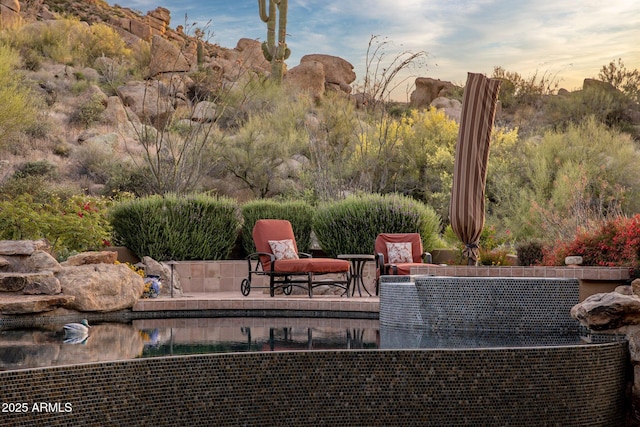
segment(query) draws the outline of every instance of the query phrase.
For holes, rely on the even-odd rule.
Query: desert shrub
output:
[[[29,162],[24,163],[17,167],[17,169],[14,175],[15,178],[23,178],[29,176],[42,176],[51,178],[55,176],[56,169],[56,165],[53,164],[45,160],[41,160],[37,161]]]
[[[621,58],[618,58],[616,62],[612,61],[609,64],[602,67],[598,76],[600,80],[611,83],[615,88],[619,90],[631,100],[637,103],[640,102],[640,72],[638,69],[628,70]]]
[[[571,124],[579,124],[586,117],[591,116],[601,123],[610,123],[612,118],[623,106],[622,95],[596,87],[590,87],[584,90],[573,92],[567,95],[552,97],[545,105],[545,113],[549,121],[557,130],[564,130]]]
[[[105,170],[109,172],[108,178],[105,183],[103,189],[103,194],[106,195],[116,193],[129,193],[137,197],[143,197],[155,194],[148,180],[149,173],[148,169],[129,163],[126,168],[120,167],[115,169],[109,168]]]
[[[376,236],[380,233],[406,233],[415,232],[420,233],[426,251],[433,248],[437,240],[440,227],[440,218],[431,207],[410,198],[396,194],[382,195],[373,195],[354,196],[338,201],[324,203],[318,207],[314,218],[313,229],[324,252],[331,256],[352,253],[373,254]]]
[[[88,65],[92,66],[96,59],[102,57],[107,57],[113,59],[122,59],[132,57],[132,51],[128,48],[120,35],[111,27],[102,23],[97,23],[90,26],[90,36],[86,51]]]
[[[24,81],[21,74],[16,71],[20,63],[20,58],[18,53],[6,45],[0,44],[0,105],[3,105],[0,109],[0,147],[7,143],[7,137],[12,134],[27,129],[35,123],[38,116],[37,113],[39,98],[29,87]]]
[[[629,136],[608,128],[589,116],[577,125],[571,124],[564,132],[548,131],[539,139],[531,139],[524,144],[530,162],[527,169],[523,169],[527,179],[522,181],[521,198],[513,204],[513,212],[519,212],[519,221],[510,223],[517,240],[535,237],[553,241],[558,240],[568,241],[574,237],[576,229],[595,230],[603,221],[621,215],[632,215],[640,210],[639,200],[640,174],[636,166],[640,155],[633,141]],[[529,235],[522,233],[523,228],[529,230]]]
[[[115,30],[105,24],[99,23],[89,26],[76,19],[66,18],[50,21],[33,23],[24,26],[18,31],[14,32],[9,36],[5,36],[12,45],[19,49],[28,49],[30,57],[43,57],[52,59],[57,62],[70,65],[91,66],[98,57],[105,56],[116,58],[126,58],[131,57],[131,50],[127,48],[123,40]]]
[[[544,249],[544,265],[563,265],[565,256],[577,255],[583,257],[583,265],[598,266],[625,266],[636,268],[640,265],[640,213],[632,217],[621,217],[604,222],[599,229],[592,231],[585,231],[578,233],[572,241],[559,241]]]
[[[479,255],[479,259],[478,264],[486,266],[500,266],[509,265],[508,257],[509,251],[505,249],[501,248],[495,248],[491,250],[487,250],[480,248]]]
[[[78,107],[72,114],[70,118],[71,123],[80,124],[86,128],[95,123],[100,121],[102,113],[107,109],[103,99],[100,95],[93,95],[85,102],[78,106]]]
[[[499,98],[504,108],[510,108],[515,106],[530,105],[534,103],[544,95],[552,94],[557,89],[559,82],[556,76],[546,73],[539,75],[537,71],[532,75],[528,77],[523,77],[519,73],[507,71],[503,68],[499,66],[494,67],[492,77],[503,80],[500,91]]]
[[[73,151],[71,158],[76,166],[77,173],[80,177],[84,176],[88,177],[93,181],[100,184],[107,184],[113,177],[132,173],[136,169],[131,160],[125,157],[119,157],[111,144],[105,141],[89,140]]]
[[[544,256],[543,250],[544,246],[540,240],[529,240],[521,242],[516,245],[516,250],[517,254],[518,264],[522,266],[531,266],[541,264],[543,260]]]
[[[511,254],[510,237],[509,231],[503,232],[497,225],[485,224],[481,232],[478,244],[480,256],[479,263],[482,265],[507,265],[507,256]],[[452,226],[449,224],[443,229],[442,238],[446,247],[458,249],[458,256],[449,262],[453,264],[467,265],[468,259],[462,254],[465,247],[464,243],[460,239],[453,230]]]
[[[107,211],[111,202],[107,198],[76,195],[66,198],[61,197],[56,194],[51,194],[44,203],[28,194],[23,194],[13,199],[0,202],[0,239],[16,240],[25,239],[47,239],[51,244],[52,252],[60,259],[64,259],[71,254],[82,251],[100,249],[110,238],[111,230],[107,217]]]
[[[309,252],[311,244],[311,236],[314,210],[312,206],[305,202],[301,201],[291,201],[258,200],[244,203],[241,208],[243,218],[242,237],[242,246],[244,251],[248,254],[255,252],[255,246],[252,236],[252,232],[256,221],[260,219],[283,219],[291,222],[296,240],[297,247],[300,252]]]
[[[148,256],[160,261],[175,260],[215,260],[226,259],[234,246],[241,226],[240,210],[235,201],[227,198],[202,195],[186,196],[181,197],[169,195],[163,197],[153,196],[125,201],[114,206],[110,214],[110,219],[114,232],[114,241],[129,248],[139,257]]]
[[[413,110],[399,120],[388,116],[378,120],[374,117],[367,117],[367,125],[361,125],[354,151],[346,165],[353,175],[352,182],[359,190],[371,193],[392,193],[396,192],[408,195],[429,205],[443,218],[447,216],[452,179],[451,170],[453,170],[458,124],[442,111],[433,108],[423,111]]]

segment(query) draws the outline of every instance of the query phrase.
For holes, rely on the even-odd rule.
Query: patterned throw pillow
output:
[[[268,242],[276,260],[289,259],[299,259],[299,258],[294,248],[293,241],[290,239],[283,240],[269,240]]]
[[[386,244],[388,257],[388,262],[392,264],[405,263],[413,263],[412,250],[412,244],[409,242],[395,243],[391,243],[387,242]]]

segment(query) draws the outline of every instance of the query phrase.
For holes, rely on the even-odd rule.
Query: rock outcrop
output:
[[[424,108],[430,106],[435,99],[439,97],[449,97],[455,87],[451,82],[442,80],[424,77],[418,77],[415,81],[415,89],[410,96],[410,106],[416,108]]]
[[[161,82],[156,80],[146,81],[132,81],[117,88],[117,92],[125,107],[129,107],[140,119],[146,123],[150,123],[157,127],[160,127],[169,120],[175,110],[168,95],[170,89]]]
[[[626,295],[619,292],[611,292],[609,293],[598,293],[587,298],[582,302],[571,309],[571,316],[590,329],[597,331],[610,330],[619,328],[623,326],[630,325],[640,324],[640,298],[635,295]]]
[[[62,263],[58,263],[49,252],[49,245],[45,240],[33,241],[0,241],[0,314],[8,315],[42,313],[52,311],[60,308],[85,312],[104,312],[117,311],[132,308],[144,292],[144,279],[126,265],[117,263],[117,253],[113,251],[98,251],[81,253],[70,257]],[[156,274],[167,284],[171,283],[171,272],[168,266],[147,258],[146,265]],[[182,295],[182,290],[177,273],[173,272],[174,295]],[[166,294],[171,293],[171,287],[166,285]]]
[[[285,77],[285,82],[292,87],[300,91],[309,93],[314,99],[320,99],[325,91],[325,73],[323,64],[317,61],[306,61],[288,71]]]
[[[20,2],[17,0],[0,0],[0,28],[13,28],[18,26],[22,22]]]
[[[57,276],[61,283],[63,294],[75,297],[73,302],[65,307],[79,311],[98,312],[106,312],[117,311],[131,308],[142,295],[144,288],[143,278],[124,264],[91,264],[87,265],[64,267]]]
[[[356,80],[356,75],[353,69],[353,65],[342,58],[330,55],[320,54],[309,54],[302,57],[300,61],[300,65],[309,62],[317,62],[322,64],[325,80],[325,90],[330,90],[341,91],[345,93],[350,94],[352,90],[351,84]]]
[[[151,60],[149,66],[149,77],[156,77],[161,74],[165,73],[188,72],[192,67],[177,45],[158,35],[152,37],[151,50]]]

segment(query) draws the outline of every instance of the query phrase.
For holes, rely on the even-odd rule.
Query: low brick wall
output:
[[[481,266],[428,266],[413,268],[412,273],[416,275],[429,275],[463,277],[532,277],[555,278],[578,278],[580,283],[579,296],[580,302],[593,293],[613,291],[617,286],[625,283],[629,278],[628,269],[623,267],[531,267],[513,266],[503,267]],[[230,260],[228,261],[182,261],[176,263],[175,268],[179,274],[184,291],[190,293],[206,293],[239,291],[241,280],[247,277],[248,268],[245,260]],[[369,292],[373,294],[375,290],[375,262],[368,262],[363,270],[364,283]],[[254,277],[252,285],[266,286],[268,282],[265,277]]]

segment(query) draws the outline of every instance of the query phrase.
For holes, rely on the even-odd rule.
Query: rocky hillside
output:
[[[24,72],[47,104],[40,110],[39,129],[0,145],[0,181],[36,165],[50,173],[54,180],[95,193],[103,191],[106,178],[96,163],[108,161],[125,169],[132,169],[131,160],[153,154],[139,144],[143,134],[149,134],[148,125],[158,127],[181,111],[188,110],[189,125],[216,122],[221,128],[233,121],[205,100],[211,91],[230,91],[245,84],[253,76],[268,76],[271,66],[264,58],[258,41],[241,38],[234,48],[226,48],[206,42],[197,30],[171,26],[170,10],[159,7],[142,16],[131,9],[108,5],[105,1],[33,0],[29,1],[3,0],[0,4],[0,19],[4,29],[33,27],[35,32],[48,31],[64,18],[71,16],[89,24],[104,24],[116,31],[128,46],[144,55],[145,44],[150,59],[140,76],[130,75],[120,82],[113,75],[126,66],[113,58],[101,57],[89,64],[61,63],[46,57],[38,59],[37,66],[24,66]],[[304,57],[299,65],[290,69],[287,74],[287,81],[294,90],[305,90],[319,97],[328,89],[348,94],[356,77],[352,65],[343,59],[326,55],[313,54]],[[99,113],[99,120],[86,115]]]
[[[161,141],[163,125],[180,115],[183,132],[201,132],[203,125],[215,123],[220,130],[233,129],[237,117],[242,117],[243,111],[217,106],[208,95],[213,92],[229,92],[244,87],[253,77],[267,78],[271,65],[264,59],[259,41],[241,38],[235,47],[223,47],[206,42],[196,30],[172,25],[170,10],[159,7],[143,15],[131,9],[110,5],[100,0],[0,0],[0,25],[7,30],[32,27],[35,33],[47,32],[66,17],[77,17],[82,23],[106,25],[117,33],[127,46],[142,56],[149,55],[143,70],[133,73],[129,64],[120,63],[117,58],[99,57],[85,64],[57,61],[45,56],[32,65],[23,51],[23,71],[43,101],[38,116],[37,127],[0,143],[0,183],[19,173],[45,173],[50,180],[59,182],[73,191],[87,191],[93,194],[104,194],[118,185],[118,179],[128,181],[127,185],[142,185],[155,171],[149,170],[137,177],[130,175],[147,157],[162,154],[165,147],[140,144],[150,138]],[[350,96],[358,106],[368,100],[364,94],[354,94],[352,86],[356,78],[351,64],[344,59],[327,55],[310,53],[286,72],[285,81],[293,91],[304,91],[319,99],[329,90]],[[461,91],[450,83],[421,76],[411,97],[411,106],[420,108],[432,105],[442,109],[451,117],[459,120]],[[211,170],[205,188],[215,188],[222,194],[239,195],[219,171]],[[498,116],[502,124],[512,121],[522,128],[518,120],[536,120],[536,113],[524,114],[509,111]],[[281,170],[282,176],[290,181],[287,185],[298,185],[290,170]],[[636,110],[625,112],[638,127],[640,115]],[[117,74],[123,70],[127,72],[126,79]],[[170,156],[163,160],[174,161]]]

